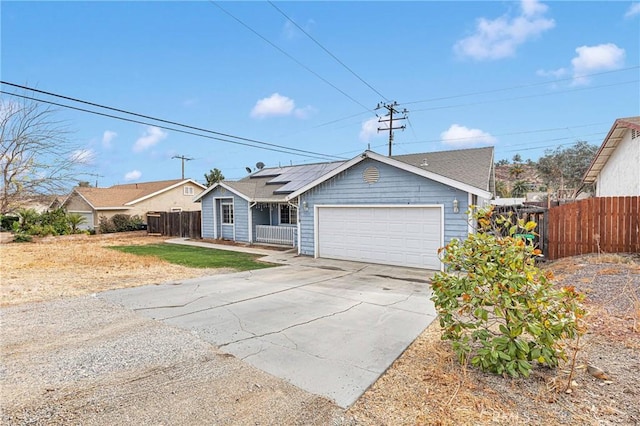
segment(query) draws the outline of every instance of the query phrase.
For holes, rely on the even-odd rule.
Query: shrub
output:
[[[116,229],[112,221],[105,216],[100,216],[99,219],[99,229],[100,233],[112,233],[116,232]]]
[[[573,287],[554,289],[552,273],[543,273],[535,264],[535,258],[541,254],[540,250],[515,235],[534,232],[536,223],[517,220],[512,223],[508,217],[501,216],[492,221],[493,209],[479,211],[475,209],[471,211],[478,224],[479,232],[471,235],[463,242],[453,240],[438,252],[446,267],[444,272],[437,273],[432,281],[433,294],[432,298],[438,311],[443,340],[451,340],[453,349],[462,363],[469,362],[482,370],[514,377],[529,376],[533,363],[556,367],[559,359],[567,359],[562,340],[576,337],[583,332],[578,321],[586,313],[581,304],[583,296],[577,293]],[[505,237],[491,227],[492,222],[507,228]]]
[[[132,216],[124,214],[117,214],[109,219],[102,215],[99,219],[99,228],[101,233],[108,233],[132,231],[141,229],[143,221],[141,217],[136,215]]]
[[[45,212],[40,215],[39,221],[42,226],[47,229],[50,235],[64,235],[69,234],[71,230],[68,221],[67,214],[63,208],[59,208],[49,211]]]

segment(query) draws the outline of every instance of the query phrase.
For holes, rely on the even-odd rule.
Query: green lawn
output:
[[[144,256],[151,256],[159,258],[171,263],[196,268],[231,268],[241,271],[279,266],[278,265],[255,261],[260,256],[251,254],[231,251],[179,245],[171,244],[151,244],[149,245],[115,246],[110,247],[110,248],[127,253]]]

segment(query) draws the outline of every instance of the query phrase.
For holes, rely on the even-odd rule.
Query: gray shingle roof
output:
[[[472,186],[481,189],[492,192],[492,183],[493,181],[492,170],[494,159],[493,157],[494,147],[482,147],[484,148],[465,149],[424,153],[392,156],[393,159],[415,166],[428,171]]]

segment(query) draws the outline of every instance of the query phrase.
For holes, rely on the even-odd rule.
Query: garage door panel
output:
[[[441,244],[441,207],[379,207],[373,206],[361,207],[349,206],[347,207],[318,207],[318,256],[323,257],[386,264],[435,269],[441,268],[436,252]]]

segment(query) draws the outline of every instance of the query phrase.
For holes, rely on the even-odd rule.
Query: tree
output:
[[[205,173],[206,185],[208,187],[225,179],[222,173],[218,168],[213,168],[209,173]]]
[[[516,178],[517,180],[524,172],[524,168],[521,164],[515,163],[509,170],[510,175]]]
[[[513,157],[513,162],[516,163],[520,163],[522,162],[522,158],[520,154],[515,154]]]
[[[562,191],[566,189],[577,189],[581,186],[582,178],[592,161],[597,151],[598,147],[587,143],[586,141],[577,141],[573,146],[566,148],[559,147],[554,150],[546,150],[544,156],[539,159],[537,167],[541,177],[548,186],[556,189]]]
[[[527,192],[529,191],[529,187],[530,187],[529,183],[523,180],[517,180],[517,181],[513,183],[513,186],[511,190],[511,195],[514,197],[518,198],[525,197]]]
[[[54,119],[55,110],[33,101],[24,99],[15,101],[0,97],[0,173],[2,177],[2,187],[0,195],[0,213],[8,213],[16,210],[21,202],[37,195],[65,192],[76,180],[75,168],[82,164],[80,150],[67,139],[69,131],[63,123]]]
[[[86,223],[86,218],[80,214],[78,213],[71,213],[67,214],[67,220],[73,234],[77,233],[80,225]]]
[[[496,188],[496,195],[505,198],[510,197],[510,192],[505,182],[498,180],[500,181],[496,181],[495,190]]]

